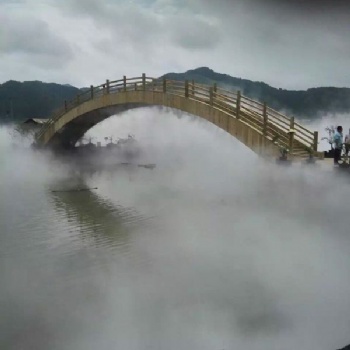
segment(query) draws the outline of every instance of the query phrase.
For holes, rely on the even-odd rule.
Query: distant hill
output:
[[[52,83],[45,83],[38,81],[27,81],[25,82],[9,81],[0,85],[0,122],[20,121],[29,118],[48,118],[55,109],[63,105],[65,100],[69,100],[76,96],[79,92],[78,88],[67,85],[63,85]]]
[[[165,75],[166,78],[176,80],[194,80],[199,83],[212,84],[216,82],[219,86],[228,89],[239,90],[246,96],[266,103],[272,108],[283,111],[289,114],[301,117],[314,118],[325,113],[343,113],[350,112],[350,88],[323,87],[297,91],[274,88],[263,82],[256,82],[244,79],[232,77],[228,75],[217,73],[206,67],[202,67],[182,73],[169,73]]]
[[[256,82],[244,79],[232,77],[228,75],[217,73],[205,66],[182,73],[169,73],[165,75],[166,78],[176,80],[194,80],[199,83],[212,84],[216,83],[221,87],[234,90],[240,90],[242,94],[262,102],[266,102],[270,107],[298,117],[315,118],[326,113],[350,113],[350,88],[340,88],[330,87],[312,88],[305,91],[296,91],[274,88],[263,82]],[[63,105],[64,100],[70,100],[86,88],[79,89],[67,84],[63,85],[36,81],[19,82],[15,81],[9,81],[0,85],[0,122],[21,121],[30,118],[48,118],[55,109]]]

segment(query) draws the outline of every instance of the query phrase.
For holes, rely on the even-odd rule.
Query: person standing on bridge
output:
[[[338,126],[333,138],[333,141],[335,145],[334,150],[334,164],[337,165],[338,165],[341,158],[341,153],[343,145],[343,132],[342,134],[343,129],[342,126]]]

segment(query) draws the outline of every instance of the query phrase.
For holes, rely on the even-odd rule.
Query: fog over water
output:
[[[172,110],[152,108],[136,110],[110,118],[88,132],[93,142],[102,141],[105,136],[123,137],[133,133],[143,150],[134,164],[86,172],[68,162],[56,159],[52,154],[33,151],[7,127],[0,127],[0,349],[72,349],[76,350],[111,349],[192,349],[209,350],[236,349],[335,350],[350,343],[350,246],[349,219],[350,177],[339,176],[331,169],[298,165],[287,168],[264,162],[234,138],[207,122]],[[92,191],[62,192],[51,191],[96,187]],[[144,169],[136,164],[156,163],[155,169]],[[315,130],[324,128],[316,125]]]

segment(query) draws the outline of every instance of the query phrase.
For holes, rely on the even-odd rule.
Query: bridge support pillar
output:
[[[314,134],[313,147],[313,151],[316,152],[317,152],[318,146],[318,131],[315,131]]]
[[[294,135],[294,131],[290,131],[289,134],[289,151],[290,155],[293,155],[293,151]]]
[[[144,92],[146,89],[146,75],[144,72],[142,75],[142,86]]]
[[[268,118],[267,108],[267,104],[268,103],[264,102],[263,109],[263,135],[266,136],[267,134]]]
[[[240,117],[240,113],[241,97],[241,93],[239,90],[237,93],[236,109],[236,118],[239,119]]]
[[[215,82],[213,85],[213,105],[214,103],[214,99],[216,99],[217,95],[217,85]]]
[[[292,117],[290,118],[290,122],[289,139],[289,152],[291,156],[293,153],[294,134],[295,133],[294,126],[295,122],[294,121],[294,117]]]
[[[185,97],[188,98],[189,96],[189,82],[187,79],[185,82]]]

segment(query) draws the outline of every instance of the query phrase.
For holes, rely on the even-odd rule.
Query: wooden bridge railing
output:
[[[279,144],[289,149],[292,153],[294,146],[299,149],[317,151],[318,137],[317,132],[312,132],[295,122],[294,117],[290,118],[268,107],[266,103],[262,103],[241,95],[240,91],[232,91],[225,89],[219,87],[215,84],[211,86],[195,83],[194,81],[180,81],[149,78],[144,73],[141,77],[127,78],[124,75],[123,79],[112,81],[107,80],[106,82],[96,87],[92,86],[80,94],[70,101],[65,101],[64,106],[54,112],[52,118],[46,122],[36,135],[37,142],[49,127],[53,124],[63,115],[72,109],[87,101],[106,94],[123,93],[130,91],[151,91],[155,93],[165,93],[173,95],[177,95],[211,105],[214,109],[219,109],[233,117],[239,119],[244,123],[255,129],[266,137],[271,140],[278,140]]]

